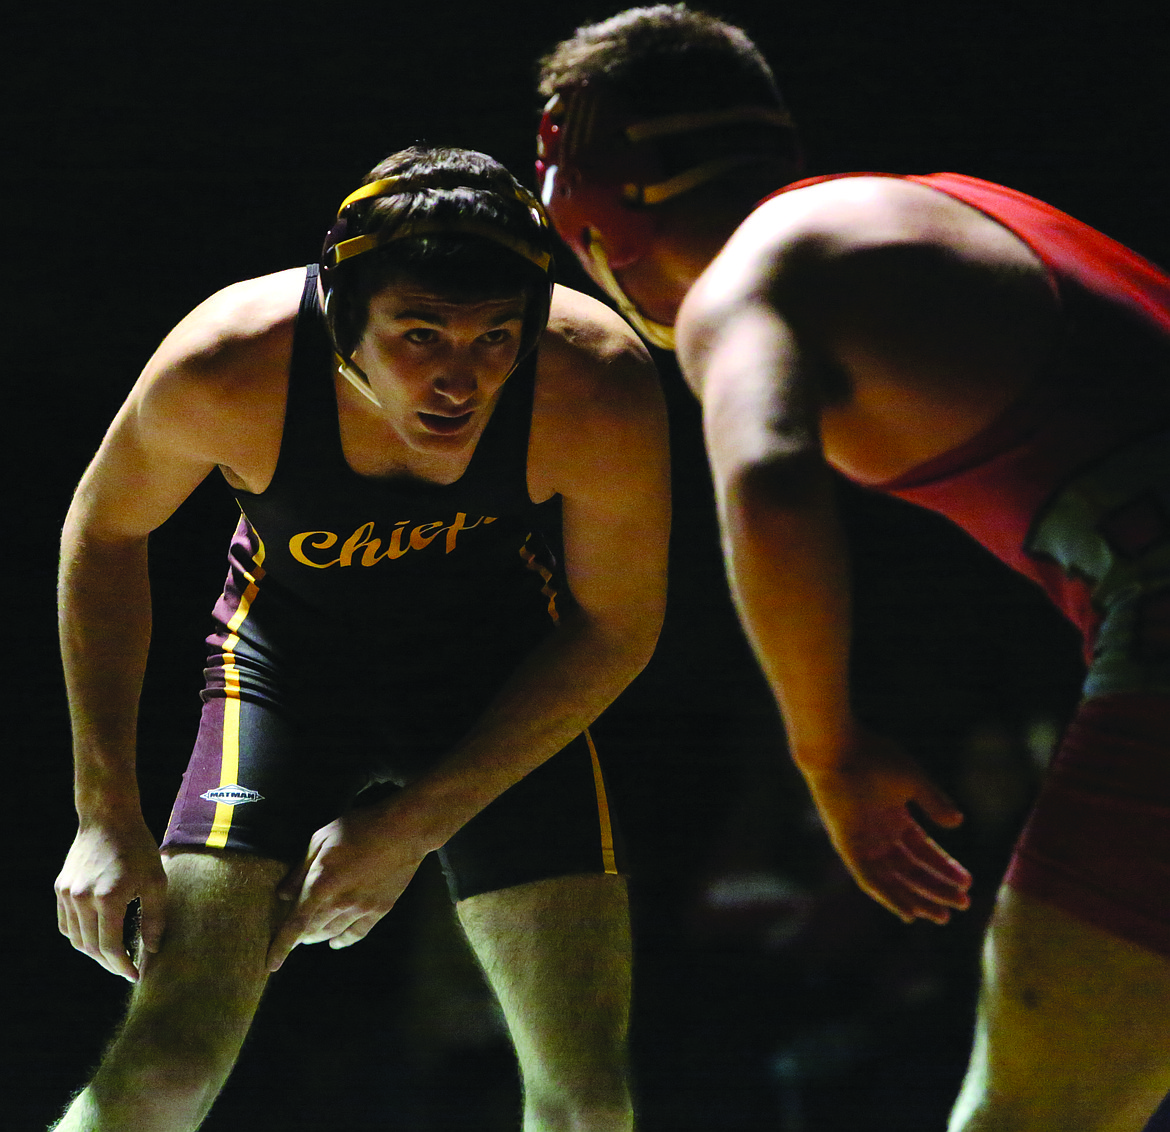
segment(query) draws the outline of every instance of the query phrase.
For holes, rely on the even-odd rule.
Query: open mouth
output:
[[[420,411],[417,415],[425,427],[434,434],[448,435],[460,432],[469,424],[474,414],[473,410],[457,416],[444,416]]]

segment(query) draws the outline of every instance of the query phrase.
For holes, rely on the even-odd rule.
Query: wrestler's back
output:
[[[858,482],[875,485],[896,480],[979,437],[1039,383],[1061,379],[1059,353],[1066,330],[1056,317],[1075,289],[1170,336],[1170,284],[1161,272],[1125,248],[1058,210],[1010,189],[956,174],[902,177],[864,174],[816,178],[785,187],[757,209],[728,247],[749,241],[760,247],[792,237],[849,247],[851,254],[820,305],[853,313],[832,316],[830,349],[815,362],[828,370],[820,422],[823,450],[831,465]],[[1088,374],[1089,380],[1113,382],[1112,373]]]

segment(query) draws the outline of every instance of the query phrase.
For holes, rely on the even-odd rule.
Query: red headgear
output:
[[[623,291],[614,274],[648,254],[658,225],[653,207],[739,166],[764,160],[773,150],[766,146],[746,152],[720,156],[670,177],[663,170],[655,142],[663,137],[734,124],[755,123],[768,127],[773,137],[776,127],[791,128],[790,116],[780,107],[744,106],[715,111],[687,112],[640,121],[613,91],[595,91],[586,83],[554,96],[545,107],[538,135],[536,168],[541,199],[556,230],[581,261],[586,264],[629,321],[654,345],[673,350],[673,328],[647,318]]]

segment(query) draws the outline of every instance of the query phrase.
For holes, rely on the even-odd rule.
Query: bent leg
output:
[[[984,950],[984,974],[972,1060],[948,1129],[954,1132],[1140,1132],[1170,1087],[1170,960],[1005,886],[1001,891]]]
[[[182,852],[164,859],[168,880],[165,931],[159,953],[145,956],[140,978],[133,991],[125,1020],[109,1046],[91,1083],[76,1097],[57,1127],[57,1132],[182,1132],[199,1127],[229,1073],[247,1032],[267,978],[265,958],[278,910],[274,890],[288,869],[282,862],[232,853]]]
[[[471,897],[456,905],[460,921],[503,1009],[520,1063],[525,1095],[524,1132],[628,1132],[633,1126],[626,1053],[631,979],[631,946],[625,881],[616,875],[576,875],[532,882]]]

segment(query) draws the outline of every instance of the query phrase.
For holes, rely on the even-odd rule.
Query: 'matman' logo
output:
[[[257,791],[234,783],[210,790],[200,795],[202,799],[233,807],[241,804],[263,800],[263,796]]]
[[[308,531],[293,535],[289,541],[289,550],[294,559],[309,567],[324,569],[335,566],[347,567],[355,564],[355,555],[361,552],[357,562],[368,568],[385,559],[398,559],[412,550],[423,550],[445,531],[445,550],[448,554],[455,550],[459,532],[495,522],[497,517],[483,516],[468,524],[466,513],[459,512],[452,523],[439,521],[410,526],[410,519],[395,523],[385,550],[382,550],[382,540],[373,536],[375,524],[371,521],[364,523],[341,544],[337,557],[325,561],[327,554],[338,543],[339,535],[328,531]],[[310,557],[305,548],[324,553]]]

